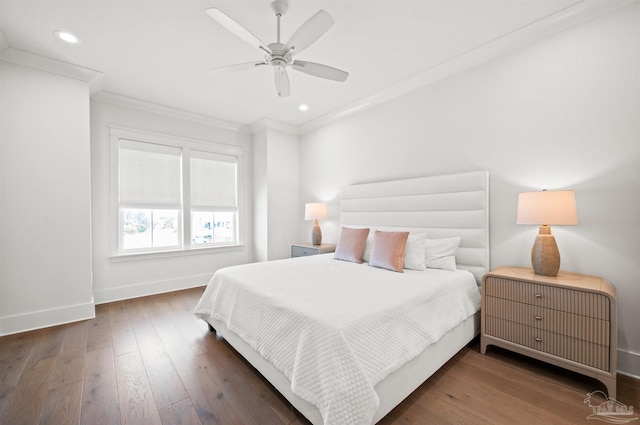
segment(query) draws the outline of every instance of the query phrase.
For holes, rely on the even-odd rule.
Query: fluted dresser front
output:
[[[605,384],[611,398],[616,398],[616,356],[617,352],[616,335],[616,294],[614,286],[600,277],[561,272],[555,277],[537,276],[531,269],[511,267],[500,267],[485,275],[483,279],[482,300],[481,353],[485,354],[488,345],[499,346],[597,379]]]

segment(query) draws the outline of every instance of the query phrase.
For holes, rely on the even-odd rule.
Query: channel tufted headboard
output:
[[[358,184],[348,186],[342,191],[340,205],[340,220],[342,226],[359,227],[368,227],[374,230],[408,230],[412,232],[426,232],[428,238],[432,239],[458,236],[462,238],[456,256],[457,268],[472,271],[479,285],[484,274],[490,271],[489,228],[489,175],[487,171],[481,171]]]

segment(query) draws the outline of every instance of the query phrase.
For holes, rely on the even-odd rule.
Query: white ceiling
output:
[[[304,125],[336,112],[349,109],[416,78],[510,39],[518,39],[520,44],[559,29],[557,22],[584,19],[585,11],[602,10],[604,1],[610,6],[614,0],[289,0],[289,10],[282,20],[283,42],[307,19],[320,9],[326,10],[336,21],[328,32],[296,58],[326,64],[348,71],[350,75],[345,83],[325,80],[290,70],[291,97],[277,98],[271,68],[264,67],[227,75],[211,75],[210,69],[237,63],[262,60],[262,54],[233,35],[205,14],[205,9],[215,6],[247,28],[267,44],[276,40],[276,19],[271,10],[269,0],[176,0],[172,1],[130,0],[0,0],[0,24],[5,46],[99,71],[101,87],[104,91],[241,124],[252,124],[264,118],[295,126]],[[79,45],[65,44],[53,36],[56,30],[68,30],[82,39]],[[297,110],[301,102],[310,105],[307,112]],[[527,31],[542,24],[545,31]]]

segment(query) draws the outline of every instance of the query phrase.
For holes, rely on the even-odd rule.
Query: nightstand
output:
[[[530,268],[500,267],[483,276],[481,318],[481,353],[485,354],[488,345],[494,345],[595,378],[605,384],[612,399],[616,397],[617,338],[616,288],[603,278],[560,271],[556,277],[536,276]]]
[[[314,245],[310,243],[296,243],[291,245],[291,257],[297,257],[329,253],[335,252],[336,244],[328,244]]]

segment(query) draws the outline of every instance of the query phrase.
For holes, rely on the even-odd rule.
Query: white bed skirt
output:
[[[432,375],[475,337],[480,331],[480,313],[478,312],[462,322],[447,333],[437,342],[429,346],[419,355],[411,360],[379,382],[374,388],[380,399],[380,405],[374,417],[374,424],[380,420]],[[291,389],[291,384],[287,377],[278,370],[238,336],[229,330],[223,322],[209,318],[209,322],[214,328],[218,335],[222,337],[251,364],[303,415],[315,425],[322,425],[323,421],[319,411],[315,406],[293,393]]]

